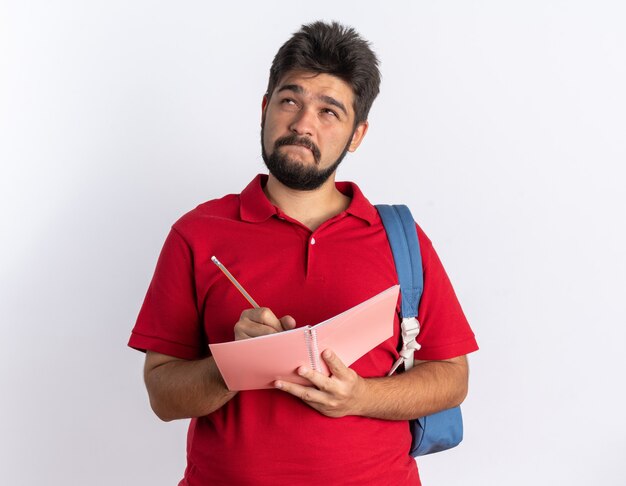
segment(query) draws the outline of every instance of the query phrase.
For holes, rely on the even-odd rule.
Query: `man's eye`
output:
[[[322,112],[325,114],[332,116],[336,118],[338,118],[338,117],[337,113],[333,110],[329,109],[324,109]]]
[[[287,98],[286,98],[281,101],[283,104],[290,105],[295,105],[295,101],[291,99]]]

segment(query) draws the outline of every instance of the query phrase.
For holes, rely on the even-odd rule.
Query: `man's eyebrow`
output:
[[[338,108],[347,116],[348,112],[344,104],[336,99],[330,96],[326,95],[321,95],[317,98],[325,103],[329,104]],[[283,91],[291,91],[297,94],[304,94],[305,90],[300,85],[294,84],[288,84],[280,87],[277,92],[279,93]]]
[[[346,116],[348,115],[347,109],[346,108],[343,103],[342,103],[334,98],[325,95],[321,95],[319,98],[324,102],[336,107],[343,111]]]
[[[289,85],[284,85],[279,88],[277,92],[279,93],[283,91],[292,91],[297,94],[302,94],[304,93],[304,89],[299,85],[293,84],[287,84]]]

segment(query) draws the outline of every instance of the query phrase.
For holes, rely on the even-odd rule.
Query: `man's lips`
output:
[[[281,146],[283,148],[290,149],[294,149],[297,151],[301,151],[299,152],[309,154],[312,156],[313,160],[317,165],[318,161],[316,157],[315,152],[313,149],[306,145],[300,144],[286,144]]]
[[[307,146],[302,144],[289,144],[287,145],[282,145],[285,147],[292,147],[301,148],[306,150],[312,153],[313,152],[310,147]]]
[[[293,135],[278,139],[275,143],[275,148],[277,149],[281,147],[294,147],[298,149],[305,149],[312,153],[314,159],[317,164],[321,157],[319,150],[314,143],[307,139],[306,139]]]

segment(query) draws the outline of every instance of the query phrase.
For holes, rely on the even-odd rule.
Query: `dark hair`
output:
[[[281,47],[274,58],[270,71],[267,96],[271,96],[278,83],[287,72],[295,69],[318,73],[330,74],[341,78],[351,86],[354,93],[355,124],[366,120],[372,104],[379,92],[380,74],[378,67],[379,61],[367,42],[352,27],[346,27],[336,22],[328,23],[318,21],[313,23],[304,25]]]

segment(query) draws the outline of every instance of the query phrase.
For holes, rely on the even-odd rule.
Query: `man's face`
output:
[[[290,71],[282,78],[269,98],[263,99],[262,126],[262,152],[263,158],[271,174],[283,184],[293,189],[304,190],[312,190],[318,188],[331,177],[347,152],[356,150],[367,130],[367,121],[354,127],[355,116],[353,106],[354,95],[350,85],[338,77],[327,74],[318,74],[300,71]]]

